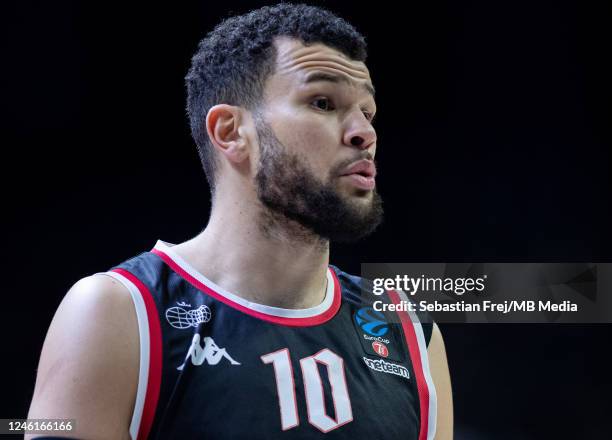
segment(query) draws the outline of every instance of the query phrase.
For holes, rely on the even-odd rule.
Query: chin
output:
[[[373,199],[371,191],[369,194],[354,195],[347,198],[345,198],[345,203],[349,209],[355,213],[359,217],[363,216],[367,216],[369,212],[373,209]]]
[[[354,201],[356,200],[362,203],[372,200],[374,192],[374,190],[366,190],[353,188],[350,192],[349,198],[349,202],[350,200]]]
[[[363,189],[350,184],[348,185],[340,185],[336,189],[336,193],[340,196],[346,199],[348,198],[352,199],[361,198],[368,198],[368,199],[372,198],[373,193],[375,192],[376,188],[370,189]]]

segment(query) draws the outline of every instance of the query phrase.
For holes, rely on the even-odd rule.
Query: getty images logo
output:
[[[365,307],[358,310],[355,314],[355,320],[356,322],[362,330],[372,336],[376,336],[378,337],[383,336],[388,332],[389,328],[388,323],[386,322],[384,314],[375,310],[371,307]]]

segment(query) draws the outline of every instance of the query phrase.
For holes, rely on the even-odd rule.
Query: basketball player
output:
[[[29,418],[75,418],[76,430],[66,436],[91,439],[305,439],[450,440],[452,436],[452,398],[443,340],[437,326],[421,324],[415,314],[374,311],[373,300],[397,304],[404,295],[393,290],[375,298],[365,282],[328,264],[331,241],[354,241],[372,232],[382,219],[381,201],[375,186],[376,133],[372,125],[376,109],[363,38],[350,24],[322,9],[301,5],[279,4],[225,20],[201,42],[187,77],[188,109],[192,130],[213,195],[209,223],[197,237],[176,245],[158,241],[154,248],[106,272],[81,279],[65,296],[51,324],[42,352]]]

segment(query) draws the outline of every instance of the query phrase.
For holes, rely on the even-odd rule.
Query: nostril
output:
[[[356,146],[360,146],[364,143],[364,139],[362,137],[358,136],[355,136],[351,138],[351,145]]]

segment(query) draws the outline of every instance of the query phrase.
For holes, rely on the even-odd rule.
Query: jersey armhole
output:
[[[129,429],[132,440],[147,439],[153,424],[160,391],[162,359],[161,354],[162,344],[160,323],[153,297],[147,288],[139,279],[129,272],[123,269],[114,269],[98,274],[109,276],[120,282],[129,292],[135,308],[139,333],[139,372],[137,390],[133,413]]]
[[[436,432],[437,406],[437,397],[431,374],[427,349],[433,331],[433,322],[430,315],[406,310],[396,310],[413,368],[418,396],[420,416],[419,440],[433,440]],[[387,293],[392,303],[398,305],[402,302],[412,302],[401,290],[388,290]]]
[[[427,348],[428,347],[432,336],[433,328],[433,322],[423,322],[421,323],[423,330],[424,337],[426,344]]]

